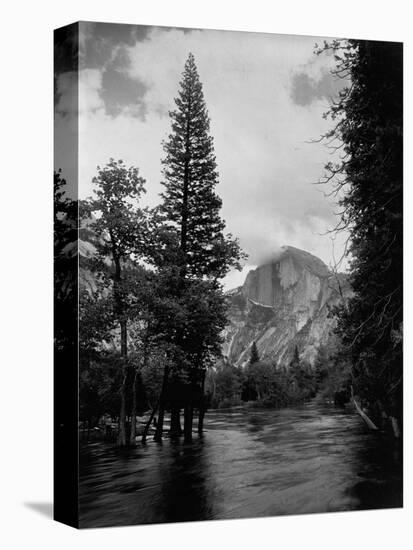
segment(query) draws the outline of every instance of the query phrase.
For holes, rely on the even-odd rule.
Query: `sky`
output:
[[[334,201],[324,196],[323,187],[314,184],[323,176],[325,163],[332,160],[331,151],[323,144],[316,141],[333,124],[322,116],[344,83],[329,73],[335,62],[330,54],[314,55],[314,46],[323,42],[323,38],[285,35],[92,23],[81,23],[79,34],[79,72],[63,62],[56,72],[55,139],[67,134],[67,127],[79,128],[79,154],[78,177],[80,198],[91,196],[93,189],[92,179],[98,165],[103,166],[112,157],[138,167],[146,182],[146,204],[158,205],[161,186],[162,141],[170,132],[169,111],[173,108],[185,62],[190,51],[194,54],[211,122],[211,129],[220,177],[217,192],[223,200],[222,214],[229,232],[238,237],[242,248],[248,255],[242,272],[231,272],[224,281],[226,289],[237,286],[244,281],[246,272],[268,261],[284,244],[301,248],[318,256],[328,265],[340,257],[346,235],[337,236],[333,247],[331,236],[324,234],[338,222]],[[64,140],[55,151],[55,164],[68,179],[76,177],[69,162]],[[78,79],[79,104],[74,106],[73,91],[77,84]]]

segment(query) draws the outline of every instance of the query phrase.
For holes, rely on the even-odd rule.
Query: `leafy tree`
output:
[[[97,257],[100,262],[101,272],[111,294],[110,307],[114,322],[119,327],[120,337],[120,351],[122,370],[122,379],[120,385],[119,442],[120,447],[126,445],[126,400],[128,369],[128,325],[136,306],[136,291],[139,287],[136,283],[136,269],[132,268],[143,255],[146,248],[146,224],[147,212],[138,207],[138,202],[144,190],[144,179],[140,176],[137,168],[133,167],[127,168],[121,160],[112,160],[103,168],[98,167],[98,175],[92,180],[96,187],[94,199],[85,204],[85,209],[94,216],[91,226],[96,236]]]
[[[66,192],[68,185],[62,174],[61,170],[54,171],[54,232],[55,252],[59,253],[70,243],[75,243],[77,235],[77,201],[70,199],[66,196]]]
[[[275,380],[275,366],[266,362],[252,362],[246,368],[246,381],[250,389],[250,397],[260,400],[270,395],[272,386]]]
[[[243,401],[250,401],[255,402],[255,406],[264,407],[282,407],[301,402],[314,396],[316,392],[316,388],[315,377],[310,367],[305,365],[299,360],[297,351],[295,357],[288,368],[281,367],[277,367],[273,364],[264,361],[260,361],[255,363],[248,363],[244,369],[242,383],[242,390],[241,397]]]
[[[350,400],[351,368],[346,351],[334,335],[329,343],[319,348],[314,369],[314,374],[315,390],[321,397],[334,402],[338,405],[343,405]]]
[[[211,372],[208,378],[208,390],[211,394],[212,400],[212,406],[220,408],[230,407],[239,404],[241,400],[241,388],[243,375],[241,370],[227,362],[220,362]]]
[[[378,422],[384,416],[392,417],[396,434],[399,430],[397,426],[402,420],[402,347],[403,295],[402,288],[403,254],[402,214],[403,208],[403,44],[395,43],[353,40],[347,41],[335,40],[318,51],[333,50],[336,62],[335,75],[350,80],[350,85],[341,92],[338,101],[333,104],[329,113],[335,124],[325,137],[341,154],[337,162],[328,164],[325,182],[334,182],[334,192],[338,195],[341,209],[341,219],[336,231],[347,230],[350,235],[347,252],[350,262],[350,281],[355,295],[340,309],[338,329],[352,365],[353,387]]]
[[[189,54],[186,62],[178,95],[175,101],[176,109],[170,112],[172,132],[164,143],[165,157],[163,161],[164,189],[160,211],[164,218],[165,225],[176,238],[171,237],[171,244],[176,246],[174,252],[167,259],[172,260],[172,265],[164,261],[160,269],[176,276],[171,281],[175,299],[181,302],[181,324],[177,323],[171,339],[175,345],[180,347],[184,355],[179,360],[186,373],[186,395],[184,401],[185,423],[184,429],[186,441],[191,440],[194,404],[200,400],[199,407],[203,409],[199,389],[203,387],[205,378],[205,362],[216,346],[219,330],[223,324],[223,310],[221,306],[224,298],[219,280],[233,267],[238,267],[241,254],[238,242],[229,235],[224,235],[225,222],[220,217],[221,200],[215,192],[218,176],[212,138],[209,134],[210,124],[202,89],[193,55]],[[165,371],[163,395],[167,395],[169,372]],[[195,294],[202,307],[191,311]],[[160,409],[160,416],[162,420],[165,401],[163,397]],[[158,439],[162,432],[162,421],[158,422]],[[179,418],[179,411],[174,410],[174,419]]]
[[[78,234],[77,211],[78,205],[77,201],[69,199],[65,194],[68,187],[66,180],[63,178],[61,170],[54,171],[54,289],[55,311],[55,337],[56,349],[64,353],[65,347],[69,346],[74,350],[76,338],[75,305],[77,301],[77,265],[78,257],[77,244]]]
[[[292,397],[297,401],[301,401],[315,396],[316,390],[316,385],[315,374],[310,365],[306,364],[300,358],[298,349],[295,345],[293,358],[290,364],[289,369]]]

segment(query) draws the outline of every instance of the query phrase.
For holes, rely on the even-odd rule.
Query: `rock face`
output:
[[[271,262],[249,272],[243,285],[227,293],[230,301],[229,324],[225,331],[225,342],[223,348],[223,354],[236,365],[243,365],[249,360],[250,350],[253,340],[256,343],[261,360],[268,360],[288,367],[296,345],[302,360],[314,365],[319,347],[327,343],[335,324],[335,320],[329,316],[329,308],[342,300],[340,289],[345,297],[350,291],[345,275],[334,276],[320,259],[307,252],[287,245]]]

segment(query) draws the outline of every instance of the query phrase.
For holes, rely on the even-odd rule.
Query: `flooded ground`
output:
[[[173,443],[166,439],[161,445],[151,441],[144,447],[140,445],[135,449],[120,450],[107,443],[94,443],[81,447],[80,510],[80,526],[85,527],[255,517],[354,510],[402,506],[402,475],[401,454],[383,434],[368,431],[359,416],[342,410],[310,403],[301,407],[278,410],[239,410],[207,413],[204,437],[194,436],[193,444]]]

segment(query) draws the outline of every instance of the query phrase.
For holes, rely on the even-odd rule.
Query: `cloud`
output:
[[[102,69],[118,55],[118,51],[125,46],[133,46],[138,42],[144,40],[152,27],[142,25],[112,24],[93,22],[79,22],[79,65],[81,69],[88,68],[97,68]]]
[[[328,100],[337,97],[338,93],[344,86],[344,82],[335,77],[327,70],[325,70],[318,80],[314,78],[306,72],[299,72],[293,75],[292,80],[291,96],[294,103],[301,106],[305,106],[309,105],[315,101],[320,100],[324,98]]]
[[[327,76],[332,63],[331,56],[314,56],[313,51],[317,38],[266,34],[174,29],[154,27],[145,29],[138,41],[130,28],[126,34],[110,35],[107,30],[102,38],[105,53],[104,60],[94,50],[82,60],[86,69],[81,71],[82,108],[79,123],[79,172],[81,196],[91,195],[92,187],[91,181],[98,165],[105,164],[111,156],[138,166],[147,183],[149,205],[158,203],[162,177],[160,160],[163,156],[161,143],[170,131],[168,111],[173,108],[184,64],[189,52],[194,53],[210,116],[220,179],[217,191],[223,199],[223,213],[229,231],[239,237],[242,246],[249,255],[248,265],[257,265],[273,251],[284,245],[292,245],[316,254],[328,263],[331,258],[331,243],[329,238],[320,235],[336,222],[333,206],[313,183],[322,176],[324,164],[331,158],[327,149],[321,144],[309,143],[329,129],[329,123],[323,119],[332,85]],[[93,36],[99,40],[99,34],[94,27]]]
[[[81,117],[90,113],[95,113],[102,110],[104,106],[103,100],[101,95],[102,83],[102,72],[98,69],[84,69],[79,71],[79,116]]]
[[[76,116],[78,108],[78,75],[77,71],[67,71],[57,76],[55,85],[56,89],[57,102],[55,106],[55,112],[59,115],[64,116],[69,115]]]
[[[105,109],[107,114],[113,117],[120,115],[124,109],[128,110],[130,115],[144,119],[147,112],[147,108],[143,99],[147,90],[146,86],[138,80],[129,78],[125,73],[113,67],[109,67],[102,75],[102,82],[101,97],[105,105]]]
[[[57,77],[57,90],[59,99],[55,109],[56,114],[62,116],[69,116],[76,117],[79,113],[80,115],[95,112],[102,109],[104,105],[101,94],[102,84],[102,71],[98,69],[83,69],[78,72],[76,71],[64,72]]]

